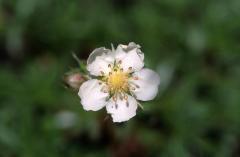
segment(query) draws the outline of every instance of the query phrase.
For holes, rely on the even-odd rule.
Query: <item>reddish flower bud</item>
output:
[[[81,86],[81,84],[87,80],[87,77],[83,74],[79,72],[72,72],[65,74],[65,75],[63,79],[64,82],[67,87],[70,88],[75,91],[78,91],[80,86]]]

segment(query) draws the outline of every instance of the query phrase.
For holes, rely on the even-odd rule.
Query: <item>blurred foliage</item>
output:
[[[148,0],[103,0],[99,1],[53,0],[0,0],[0,107],[0,157],[58,157],[63,156],[72,157],[129,156],[192,157],[240,157],[240,34],[240,0]],[[111,42],[115,45],[122,43],[128,44],[131,40],[141,45],[146,57],[146,65],[158,71],[161,77],[161,83],[158,97],[150,102],[143,103],[145,110],[139,110],[137,116],[124,124],[113,124],[104,110],[97,112],[85,112],[82,108],[77,94],[64,88],[61,80],[64,72],[77,65],[71,55],[74,51],[83,61],[94,48],[102,46],[110,47]]]

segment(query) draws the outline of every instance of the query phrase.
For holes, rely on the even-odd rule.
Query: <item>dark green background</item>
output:
[[[108,156],[131,157],[135,156],[172,157],[240,157],[240,0],[234,0],[94,0],[0,0],[0,157],[89,157]],[[77,94],[64,88],[61,77],[71,68],[78,67],[70,53],[75,52],[82,60],[86,59],[91,51],[95,48],[103,46],[110,48],[110,44],[127,44],[132,41],[140,44],[145,55],[146,66],[155,70],[160,74],[161,82],[158,96],[155,100],[143,103],[144,111],[139,109],[136,117],[122,124],[113,123],[106,115],[105,109],[98,112],[87,112],[83,110]]]

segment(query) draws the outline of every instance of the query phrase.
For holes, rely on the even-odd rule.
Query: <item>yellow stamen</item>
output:
[[[109,85],[110,89],[114,90],[113,91],[113,92],[120,91],[118,92],[123,91],[124,91],[128,89],[128,74],[118,69],[117,69],[113,71],[111,75],[109,75],[107,83]]]

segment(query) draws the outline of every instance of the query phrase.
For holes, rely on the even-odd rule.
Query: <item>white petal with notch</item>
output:
[[[123,71],[128,71],[131,66],[131,71],[138,71],[142,69],[144,65],[144,54],[141,52],[140,47],[140,46],[135,44],[135,43],[132,42],[128,44],[130,45],[118,45],[118,46],[115,52],[115,58],[118,63],[121,59],[121,63],[122,62],[120,66],[125,70]]]
[[[87,61],[87,69],[90,73],[91,75],[100,76],[102,75],[102,72],[104,72],[104,74],[108,74],[111,70],[112,69],[108,67],[109,64],[113,66],[114,61],[114,57],[112,51],[108,49],[106,49],[103,47],[102,47],[94,50],[90,55]]]

